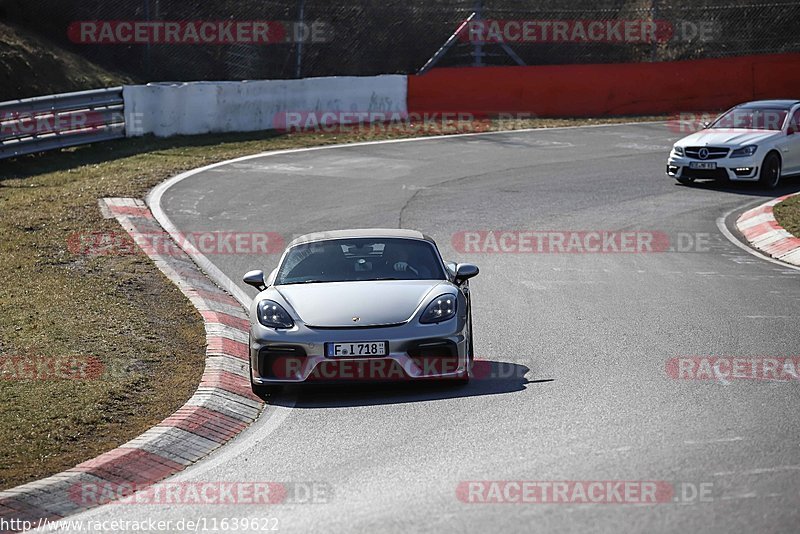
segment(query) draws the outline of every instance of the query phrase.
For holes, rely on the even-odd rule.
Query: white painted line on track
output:
[[[705,440],[693,441],[695,440],[688,440],[684,441],[684,445],[703,445],[712,444],[727,443],[740,442],[745,440],[741,437],[734,437],[730,438],[724,438]]]
[[[756,257],[779,266],[797,271],[800,271],[800,267],[785,263],[774,259],[751,248],[743,243],[727,228],[726,221],[729,216],[735,212],[740,210],[742,208],[734,208],[717,219],[717,227],[724,236],[735,245],[749,254]]]
[[[724,496],[720,497],[720,500],[727,501],[734,500],[753,499],[758,497],[757,493],[752,492],[738,495]]]
[[[711,476],[717,477],[721,477],[739,475],[757,475],[775,473],[779,473],[796,471],[800,471],[800,465],[788,465],[786,466],[780,466],[765,468],[760,468],[741,471],[728,471],[715,473]]]
[[[629,446],[624,446],[619,448],[611,449],[594,451],[594,453],[599,455],[602,454],[612,454],[630,452],[633,448]]]
[[[268,404],[268,409],[263,412],[266,416],[262,415],[248,430],[236,437],[206,459],[173,476],[170,480],[179,480],[189,478],[196,478],[201,475],[221,466],[229,461],[230,457],[245,456],[250,455],[252,450],[269,437],[274,431],[278,429],[294,408]],[[290,399],[292,407],[296,401],[296,396],[292,396]]]

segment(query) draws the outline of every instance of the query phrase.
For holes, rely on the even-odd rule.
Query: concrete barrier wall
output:
[[[800,98],[800,54],[781,54],[692,61],[626,64],[467,68],[437,68],[424,75],[409,77],[408,106],[409,113],[463,112],[478,115],[495,115],[501,113],[528,113],[543,117],[573,117],[663,114],[684,111],[700,111],[724,109],[749,100],[775,98]]]
[[[678,62],[520,67],[451,68],[436,69],[422,76],[336,77],[270,81],[167,83],[124,87],[127,136],[154,134],[162,137],[211,133],[259,131],[286,128],[288,113],[294,118],[325,120],[327,125],[389,120],[388,114],[405,117],[411,114],[470,113],[477,116],[522,113],[543,117],[573,117],[664,114],[686,111],[715,111],[754,99],[800,98],[800,54],[780,54]]]
[[[167,83],[130,86],[124,88],[125,111],[128,136],[151,134],[162,137],[211,133],[269,130],[284,122],[286,112],[299,113],[315,113],[332,112],[344,122],[348,121],[346,113],[407,113],[407,76],[387,75],[374,77],[338,77],[267,81]]]

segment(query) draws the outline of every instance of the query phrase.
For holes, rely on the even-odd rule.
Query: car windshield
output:
[[[275,285],[283,285],[352,281],[398,280],[445,280],[446,276],[442,266],[438,252],[433,245],[425,241],[408,239],[376,239],[358,238],[315,242],[294,246],[287,254],[277,274]]]
[[[711,127],[713,129],[739,129],[762,130],[773,130],[780,131],[788,114],[788,110],[761,108],[738,108],[730,111],[718,119]]]

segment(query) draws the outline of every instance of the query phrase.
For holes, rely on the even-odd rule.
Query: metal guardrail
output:
[[[0,159],[122,138],[126,137],[123,92],[122,86],[108,89],[86,91],[4,102],[0,102]]]

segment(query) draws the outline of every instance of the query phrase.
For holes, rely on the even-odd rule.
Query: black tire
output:
[[[471,371],[474,364],[474,358],[473,339],[474,341],[472,318],[472,310],[470,305],[469,317],[468,322],[469,320],[469,329],[470,335],[468,348],[469,352],[468,361],[469,370]]]
[[[760,172],[759,183],[762,187],[769,189],[773,189],[777,188],[780,182],[782,162],[778,154],[771,152],[765,158]]]
[[[459,376],[453,379],[447,380],[446,381],[455,386],[465,386],[469,384],[471,379],[470,371],[468,371],[463,375]]]
[[[676,179],[680,184],[685,185],[693,185],[695,180],[694,178],[684,178],[680,177],[682,178],[676,178]]]

